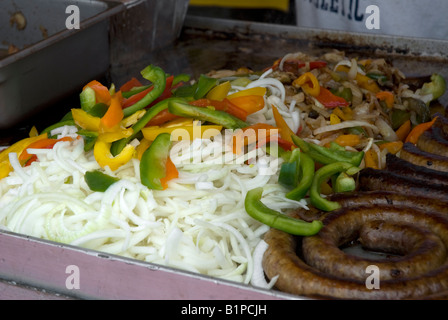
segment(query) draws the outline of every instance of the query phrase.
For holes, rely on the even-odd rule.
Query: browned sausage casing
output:
[[[365,199],[358,200],[355,193],[349,201],[349,195],[344,195],[346,206],[327,214],[323,219],[324,227],[315,237],[298,238],[272,228],[264,237],[269,246],[264,256],[263,265],[268,278],[279,276],[276,285],[280,290],[303,296],[346,299],[416,299],[437,294],[448,290],[448,263],[446,257],[448,242],[448,219],[446,215],[447,208],[442,200],[435,200],[439,206],[433,206],[425,202],[425,208],[418,209],[418,197],[404,199],[402,195],[380,192],[370,192],[361,196]],[[392,228],[394,242],[404,242],[396,247],[404,255],[388,260],[364,260],[364,258],[350,256],[339,248],[343,243],[358,238],[361,232],[366,232],[365,227],[370,234],[364,235],[366,241],[378,249],[390,250],[385,244]],[[369,265],[377,265],[380,269],[380,289],[369,289],[364,281],[369,276],[365,268]],[[371,228],[380,221],[386,233]],[[367,202],[372,203],[378,202],[377,206],[364,206],[359,204]],[[375,194],[384,195],[377,202]],[[400,226],[405,228],[405,232],[398,231]]]

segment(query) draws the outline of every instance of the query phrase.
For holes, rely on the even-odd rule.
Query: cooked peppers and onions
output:
[[[306,222],[287,215],[291,210],[315,208],[329,212],[340,206],[325,196],[337,192],[349,192],[356,189],[356,175],[363,167],[384,168],[387,153],[399,154],[404,142],[414,141],[432,125],[430,105],[446,91],[445,79],[436,73],[418,89],[410,89],[400,71],[382,59],[347,58],[343,52],[335,51],[316,57],[297,52],[285,55],[263,70],[255,71],[247,69],[213,71],[194,80],[187,74],[173,75],[155,65],[150,65],[121,86],[91,81],[82,88],[78,108],[73,108],[60,121],[38,132],[34,127],[29,136],[0,152],[0,223],[2,228],[11,231],[235,281],[270,287],[260,276],[263,235],[271,227],[293,234],[305,236],[316,234],[323,226],[321,221]]]

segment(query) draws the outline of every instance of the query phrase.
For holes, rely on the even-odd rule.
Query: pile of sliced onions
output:
[[[70,142],[58,142],[53,149],[28,150],[38,156],[38,160],[27,167],[21,167],[14,152],[10,156],[14,171],[0,182],[0,225],[6,230],[122,256],[238,282],[250,283],[254,272],[261,268],[259,259],[254,260],[254,250],[269,227],[249,217],[245,210],[244,200],[247,190],[261,186],[267,191],[263,201],[276,210],[285,210],[303,207],[303,203],[287,200],[283,188],[277,184],[278,177],[275,171],[270,174],[262,174],[262,169],[275,159],[266,154],[260,156],[261,161],[253,157],[250,164],[243,163],[252,157],[246,154],[241,155],[243,160],[219,161],[228,148],[223,148],[223,154],[206,153],[214,144],[227,142],[206,140],[180,141],[174,145],[187,144],[189,153],[172,154],[172,159],[180,173],[179,178],[171,181],[168,189],[160,191],[150,190],[140,183],[139,170],[139,160],[134,159],[114,172],[99,167],[92,152],[84,153],[83,138]],[[84,172],[97,169],[121,179],[104,192],[91,192],[84,179]],[[62,134],[73,135],[73,131],[66,129]],[[202,156],[200,162],[193,161],[198,155]]]

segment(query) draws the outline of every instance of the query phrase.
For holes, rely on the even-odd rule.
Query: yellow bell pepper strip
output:
[[[140,141],[139,145],[136,148],[136,158],[140,160],[143,154],[150,145],[151,145],[152,141],[148,140],[144,138],[143,137]]]
[[[154,141],[157,136],[162,133],[167,133],[171,134],[174,132],[180,133],[179,137],[181,140],[184,139],[194,140],[195,139],[201,139],[204,137],[204,133],[207,133],[207,138],[214,136],[220,133],[222,129],[222,126],[216,125],[203,125],[191,124],[193,125],[180,126],[166,127],[152,126],[146,127],[141,130],[144,136],[147,140]]]
[[[330,124],[332,125],[341,123],[341,120],[339,116],[334,113],[330,114]]]
[[[337,202],[326,199],[322,197],[320,189],[323,182],[327,180],[334,175],[340,173],[344,172],[348,175],[351,176],[359,171],[359,168],[347,162],[336,162],[329,164],[322,167],[316,171],[309,191],[310,199],[311,204],[317,208],[324,211],[332,211],[337,209],[342,206]]]
[[[382,150],[387,149],[389,153],[395,154],[399,152],[402,148],[404,143],[402,142],[404,141],[395,141],[391,142],[388,142],[380,144],[379,145],[380,150]]]
[[[160,133],[143,154],[140,163],[140,176],[142,184],[151,189],[160,190],[164,189],[161,179],[166,178],[167,176],[167,164],[171,147],[171,135],[168,133]],[[175,171],[171,166],[168,170]],[[176,176],[174,175],[170,172],[170,175]]]
[[[9,174],[13,169],[10,164],[9,159],[9,153],[16,152],[19,156],[27,146],[32,143],[39,140],[46,139],[48,136],[46,132],[37,136],[26,138],[19,141],[15,143],[9,147],[5,149],[0,152],[0,180],[9,175]]]
[[[395,99],[393,93],[389,91],[381,91],[377,93],[376,94],[376,98],[381,101],[384,101],[387,107],[390,109],[393,107]]]
[[[124,138],[127,138],[133,135],[134,132],[132,128],[125,128],[115,127],[117,128],[113,131],[107,132],[103,132],[99,134],[98,134],[97,138],[105,142],[110,143],[117,141]]]
[[[333,114],[337,115],[340,119],[345,121],[354,119],[353,118],[353,111],[350,107],[346,106],[347,107],[342,107],[342,109],[339,107],[334,108],[332,114]]]
[[[228,99],[231,103],[235,105],[239,108],[246,111],[247,115],[252,114],[263,109],[265,105],[265,101],[263,96],[257,95],[247,95],[245,96],[241,96],[230,99]]]
[[[406,138],[409,134],[411,130],[411,122],[410,120],[406,120],[396,131],[396,134],[399,140],[404,142]]]
[[[64,141],[73,141],[73,138],[69,137],[62,137],[64,138],[56,139],[47,138],[45,139],[40,139],[31,143],[22,151],[18,157],[18,159],[22,166],[28,166],[33,162],[37,160],[37,156],[33,154],[30,154],[26,151],[29,149],[51,149],[57,142]]]
[[[243,121],[246,121],[248,113],[247,111],[237,106],[227,99],[225,99],[222,101],[213,100],[207,99],[198,99],[200,100],[191,101],[190,104],[194,106],[203,107],[213,107],[214,110],[217,110],[226,112],[231,115]]]
[[[34,137],[39,135],[37,128],[35,126],[31,126],[33,127],[31,128],[29,133],[29,137]]]
[[[421,94],[425,95],[430,94],[432,94],[432,100],[436,100],[444,94],[446,90],[446,82],[444,78],[440,74],[434,73],[431,77],[431,82],[426,83],[422,86],[421,90]]]
[[[75,124],[82,128],[83,129],[90,131],[94,131],[99,132],[100,130],[100,126],[101,118],[97,117],[91,115],[85,111],[79,108],[73,108],[75,109],[71,109],[72,114]]]
[[[96,140],[94,147],[94,156],[98,164],[103,168],[107,166],[113,171],[115,171],[122,166],[132,159],[134,154],[135,150],[134,146],[128,144],[122,149],[120,153],[115,156],[111,155],[111,144],[100,140]]]
[[[104,173],[98,170],[93,170],[91,171],[87,171],[84,176],[84,178],[88,186],[92,191],[99,192],[104,192],[112,185],[116,182],[119,181],[119,178],[114,177]]]
[[[240,119],[224,111],[218,110],[213,110],[208,108],[200,107],[195,106],[178,100],[179,101],[170,101],[168,109],[169,109],[170,113],[175,114],[182,117],[188,117],[203,121],[205,121],[220,125],[228,129],[234,129],[243,128],[248,126],[248,124]]]
[[[407,137],[406,136],[405,142],[409,142],[413,144],[416,144],[419,138],[423,133],[431,128],[437,119],[439,117],[435,116],[431,121],[419,124],[412,129]]]
[[[381,90],[377,83],[372,79],[365,75],[358,73],[357,74],[355,80],[356,80],[358,85],[362,88],[366,90],[370,91],[376,94],[377,93],[381,91]],[[336,71],[341,71],[347,73],[349,72],[349,67],[342,65],[341,65],[337,67]]]
[[[335,95],[329,90],[321,86],[319,94],[315,97],[319,102],[327,108],[345,107],[349,106],[349,103],[343,98]]]
[[[93,80],[83,87],[83,92],[86,88],[90,88],[94,90],[97,104],[98,103],[103,103],[108,104],[110,100],[111,97],[109,89],[96,80]]]
[[[272,104],[272,109],[277,128],[279,128],[280,132],[280,136],[285,140],[289,142],[293,143],[293,141],[291,137],[295,134],[292,130],[281,115],[277,108],[273,105]]]
[[[365,166],[366,168],[370,168],[379,169],[378,156],[376,152],[372,149],[370,149],[365,152],[364,162],[365,160]]]
[[[309,72],[305,72],[307,73],[302,74],[299,78],[295,79],[292,84],[296,87],[301,87],[304,92],[314,97],[315,97],[319,96],[321,88],[319,83],[316,77],[313,73]]]
[[[259,96],[263,96],[266,94],[267,90],[265,87],[253,87],[255,88],[250,88],[239,91],[236,92],[227,96],[227,99],[231,100],[239,97],[246,96],[254,96],[252,95]]]
[[[4,161],[0,162],[0,180],[8,176],[11,171],[12,171],[12,168],[9,161]]]
[[[316,220],[309,222],[299,219],[297,219],[276,211],[266,206],[261,200],[263,189],[261,186],[248,191],[245,198],[245,210],[252,218],[268,226],[285,232],[293,235],[304,236],[311,236],[317,234],[323,226],[322,221]]]
[[[334,141],[334,142],[343,147],[344,147],[348,146],[353,147],[361,143],[361,139],[359,135],[351,134],[345,134],[337,137]]]
[[[110,104],[104,116],[100,120],[100,125],[102,129],[106,132],[117,126],[124,117],[122,106],[121,104],[122,100],[121,92],[119,92],[111,97]]]
[[[132,105],[127,107],[123,109],[124,117],[129,116],[135,112],[144,108],[154,101],[162,94],[165,89],[166,85],[166,75],[164,71],[159,67],[153,65],[149,65],[141,71],[141,75],[147,80],[151,81],[153,84],[152,90],[146,93],[143,98],[142,98]]]
[[[231,85],[230,81],[226,81],[218,85],[213,88],[207,93],[206,98],[212,100],[220,101],[224,100],[227,96],[231,88]]]

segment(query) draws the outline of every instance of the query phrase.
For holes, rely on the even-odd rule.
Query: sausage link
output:
[[[445,213],[437,212],[437,208],[422,210],[413,207],[414,200],[409,200],[403,207],[385,204],[378,206],[359,206],[343,207],[326,215],[323,220],[324,226],[320,232],[315,236],[303,238],[297,238],[280,231],[272,229],[265,235],[265,240],[269,246],[264,255],[263,264],[267,277],[271,278],[278,275],[276,286],[280,290],[307,297],[315,297],[349,299],[416,299],[437,294],[448,290],[448,263],[444,257],[444,253],[427,247],[432,240],[439,238],[446,252],[448,245],[448,220]],[[408,235],[400,238],[414,238],[414,247],[409,254],[404,256],[402,261],[406,260],[414,265],[409,273],[420,271],[420,274],[412,277],[400,277],[388,280],[383,278],[380,271],[380,289],[369,289],[364,281],[353,276],[346,278],[324,272],[306,262],[304,256],[305,251],[312,251],[313,244],[319,243],[313,257],[325,257],[324,263],[332,265],[334,261],[327,252],[337,250],[341,243],[350,240],[367,222],[381,220],[391,224],[404,224],[411,225],[415,228],[422,228],[423,231],[411,231]],[[433,250],[438,260],[429,262],[430,268],[422,256]],[[426,243],[417,241],[417,237],[422,237],[426,232],[430,232],[434,235]],[[344,267],[346,272],[353,271],[352,261],[348,260]],[[373,265],[382,261],[368,261]]]

